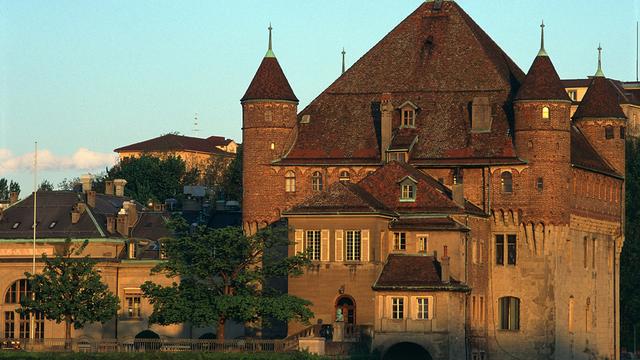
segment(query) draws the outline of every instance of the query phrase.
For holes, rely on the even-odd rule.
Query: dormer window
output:
[[[400,183],[400,191],[401,189],[400,200],[402,202],[414,202],[416,198],[416,187],[417,183],[414,179],[407,175]]]
[[[387,162],[396,161],[404,163],[407,162],[407,152],[401,151],[397,151],[393,152],[387,152]]]
[[[544,106],[542,109],[542,118],[545,119],[549,119],[550,117],[550,112],[549,107]]]
[[[415,118],[418,107],[410,101],[406,101],[406,102],[402,104],[399,108],[401,113],[401,127],[406,127],[415,128]]]

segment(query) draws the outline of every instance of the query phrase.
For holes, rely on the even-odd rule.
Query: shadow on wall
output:
[[[383,354],[382,359],[385,360],[403,360],[407,359],[416,360],[432,360],[432,358],[428,351],[421,346],[417,344],[409,342],[402,342],[396,344],[392,346]]]

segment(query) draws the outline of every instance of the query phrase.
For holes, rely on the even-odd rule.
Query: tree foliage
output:
[[[40,184],[38,188],[38,191],[43,192],[49,192],[54,190],[53,184],[47,180],[45,178]]]
[[[185,162],[180,158],[176,156],[169,156],[165,158],[161,158],[148,155],[143,155],[139,157],[130,157],[122,159],[119,163],[107,171],[107,178],[113,179],[121,178],[127,181],[125,188],[125,194],[142,203],[145,203],[150,200],[159,201],[163,201],[169,198],[181,198],[183,193],[183,187],[186,185],[193,185],[197,183],[198,179],[198,173],[197,169],[187,170]]]
[[[243,190],[242,185],[242,174],[243,170],[242,166],[243,156],[242,145],[238,145],[236,156],[231,162],[225,172],[222,183],[221,189],[226,200],[231,200],[242,201]]]
[[[11,192],[15,192],[20,193],[20,187],[18,183],[13,181],[14,180],[9,181],[5,178],[0,178],[0,201],[5,201],[9,200],[10,194]]]
[[[75,187],[82,183],[79,177],[74,177],[70,178],[65,178],[62,180],[57,184],[57,189],[59,190],[68,191],[72,191],[76,188]]]
[[[71,326],[77,329],[82,328],[85,324],[95,322],[105,322],[111,319],[116,315],[118,308],[118,298],[110,292],[106,284],[101,281],[101,276],[95,268],[95,262],[87,256],[81,256],[88,244],[87,240],[80,246],[73,246],[71,240],[66,239],[63,252],[52,258],[43,255],[44,269],[38,274],[25,273],[34,294],[33,298],[24,297],[21,302],[21,308],[15,311],[20,313],[29,312],[41,312],[47,319],[65,323],[65,339],[69,340],[71,336]]]
[[[622,341],[629,349],[633,343],[633,325],[640,325],[640,272],[637,267],[640,262],[640,139],[629,139],[626,144],[626,176],[625,180],[626,204],[625,242],[622,250],[620,262],[620,283],[621,329]]]
[[[217,338],[224,339],[224,324],[229,320],[245,323],[260,320],[274,319],[280,321],[297,320],[306,323],[313,315],[308,307],[311,302],[279,291],[269,286],[267,279],[302,274],[303,269],[309,262],[308,256],[300,255],[289,257],[278,255],[276,249],[286,247],[289,243],[285,230],[265,229],[252,236],[246,236],[240,227],[213,229],[202,226],[191,229],[183,219],[177,218],[170,223],[176,237],[166,240],[164,249],[168,260],[152,269],[156,273],[162,273],[171,278],[179,278],[181,282],[166,286],[161,286],[148,281],[141,288],[153,306],[150,322],[164,325],[189,322],[196,326],[217,326]]]

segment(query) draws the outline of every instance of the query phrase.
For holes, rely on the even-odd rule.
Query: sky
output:
[[[33,163],[34,143],[38,141],[38,183],[44,178],[56,185],[63,179],[89,172],[98,173],[114,163],[116,156],[113,149],[171,132],[203,137],[219,135],[241,141],[241,107],[239,102],[267,49],[268,27],[272,23],[274,51],[300,103],[299,111],[340,75],[342,47],[346,50],[347,67],[352,64],[421,4],[423,0],[280,0],[86,1],[0,0],[0,176],[20,182],[24,196],[33,188]],[[461,6],[526,73],[539,48],[540,21],[545,21],[545,46],[561,78],[584,78],[596,72],[598,42],[603,44],[603,71],[609,77],[630,82],[636,78],[636,23],[639,19],[640,0],[457,0]],[[198,126],[193,124],[197,112]]]

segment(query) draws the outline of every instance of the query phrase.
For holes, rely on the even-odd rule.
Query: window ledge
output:
[[[406,199],[400,198],[400,202],[414,202],[416,201],[415,198],[411,199]]]

